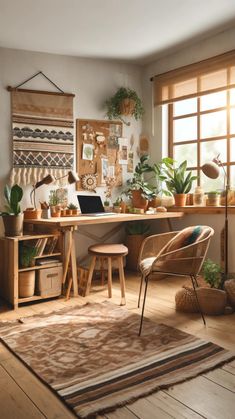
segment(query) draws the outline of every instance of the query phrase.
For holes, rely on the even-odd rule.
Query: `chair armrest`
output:
[[[174,237],[178,234],[178,230],[173,232],[162,233],[158,234],[149,236],[145,238],[142,244],[140,249],[138,261],[138,265],[140,264],[143,259],[150,257],[157,256],[159,253],[168,242]]]

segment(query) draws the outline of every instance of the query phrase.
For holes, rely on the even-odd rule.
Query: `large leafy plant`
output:
[[[21,200],[23,196],[23,191],[21,187],[19,185],[15,184],[15,185],[11,187],[7,185],[5,186],[4,191],[4,195],[6,203],[5,207],[5,211],[1,212],[0,214],[1,216],[8,215],[15,215],[15,216],[21,213],[21,209],[19,203]]]
[[[166,176],[166,178],[165,182],[168,189],[173,195],[176,194],[186,194],[190,192],[192,185],[193,181],[197,179],[197,176],[193,176],[191,171],[187,171],[187,162],[186,160],[184,161],[177,167],[174,166],[174,160],[170,159],[166,159],[169,161],[165,161],[165,167],[164,172]]]
[[[148,162],[149,158],[149,155],[144,155],[140,157],[140,160],[136,166],[134,171],[133,178],[128,180],[127,183],[128,186],[125,192],[129,196],[133,190],[141,190],[141,196],[147,199],[152,199],[156,196],[155,187],[153,186],[148,182],[144,179],[144,173],[148,173],[153,171],[152,167],[150,166]]]
[[[137,120],[141,118],[143,116],[144,110],[142,102],[135,91],[129,88],[122,87],[117,90],[117,91],[114,96],[113,96],[109,99],[105,101],[105,107],[107,111],[106,114],[109,119],[117,119],[115,118],[121,119],[121,102],[125,99],[132,99],[135,103],[131,115]]]
[[[144,222],[136,221],[133,222],[127,223],[125,230],[128,235],[144,235],[150,232],[150,225]]]

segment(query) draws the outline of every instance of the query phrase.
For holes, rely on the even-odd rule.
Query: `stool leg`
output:
[[[93,256],[89,270],[87,282],[87,285],[85,295],[86,296],[88,295],[90,291],[91,283],[92,279],[95,266],[96,260],[96,256]]]
[[[107,258],[108,266],[108,297],[111,298],[112,298],[112,268],[111,257],[109,257]]]
[[[101,285],[104,286],[105,278],[104,262],[104,258],[101,257],[100,260],[100,267],[101,281]]]
[[[123,265],[123,257],[119,257],[118,260],[119,272],[119,276],[121,291],[121,304],[119,305],[124,305],[126,304],[125,293],[125,279]]]

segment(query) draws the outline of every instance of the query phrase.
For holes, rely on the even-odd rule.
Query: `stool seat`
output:
[[[124,256],[128,254],[128,249],[125,245],[121,244],[98,244],[90,246],[88,250],[89,252],[98,256],[104,256],[108,257],[108,256],[112,257],[119,256]]]
[[[123,267],[123,260],[124,256],[128,254],[128,248],[122,244],[96,244],[88,247],[88,252],[92,255],[92,259],[89,270],[88,274],[86,295],[88,295],[90,289],[93,273],[95,268],[96,260],[97,258],[101,260],[102,267],[103,265],[103,261],[107,258],[108,274],[108,295],[110,299],[112,296],[112,261],[117,260],[119,274],[121,293],[121,305],[126,304],[125,295],[125,279]]]

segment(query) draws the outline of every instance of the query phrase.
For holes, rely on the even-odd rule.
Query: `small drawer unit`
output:
[[[62,280],[63,272],[62,264],[59,266],[43,269],[37,272],[36,285],[36,294],[41,296],[42,297],[52,297],[61,295]]]

